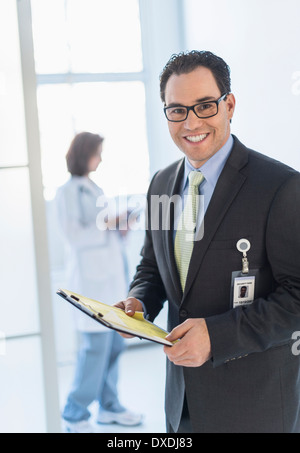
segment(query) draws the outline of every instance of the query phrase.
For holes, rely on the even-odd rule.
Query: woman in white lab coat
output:
[[[119,219],[114,218],[111,226],[107,223],[103,226],[96,223],[101,208],[97,207],[97,199],[101,197],[103,207],[103,191],[89,177],[90,172],[96,171],[101,160],[103,138],[96,134],[82,132],[73,139],[66,157],[68,169],[71,175],[70,180],[58,190],[57,197],[58,218],[64,235],[67,255],[66,265],[67,283],[69,289],[90,298],[112,304],[126,296],[128,283],[126,272],[126,262],[121,233],[114,227]],[[73,385],[62,415],[68,432],[93,432],[88,406],[96,399],[99,403],[98,423],[119,423],[125,425],[138,425],[143,417],[125,409],[119,401],[117,389],[118,373],[118,359],[124,348],[124,341],[117,333],[102,326],[74,308],[76,324],[81,336],[81,342]]]

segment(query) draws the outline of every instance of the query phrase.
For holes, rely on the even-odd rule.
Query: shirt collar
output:
[[[201,171],[204,177],[206,182],[215,187],[216,184],[220,175],[231,152],[234,142],[232,135],[231,134],[224,146],[207,161],[203,166],[198,169],[194,168],[189,161],[187,157],[185,157],[185,163],[183,183],[183,191],[187,184],[188,180],[188,176],[191,171]]]

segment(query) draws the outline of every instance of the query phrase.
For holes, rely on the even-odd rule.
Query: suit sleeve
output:
[[[213,365],[217,366],[232,360],[254,353],[261,352],[274,347],[289,343],[292,337],[293,332],[300,330],[300,175],[296,174],[289,178],[278,191],[270,208],[266,233],[266,248],[271,269],[277,286],[274,292],[270,293],[266,298],[258,298],[249,306],[233,309],[223,314],[210,317],[206,319],[212,345]]]
[[[147,198],[147,221],[145,238],[143,247],[141,253],[141,261],[137,268],[133,281],[130,286],[128,297],[134,297],[140,300],[143,304],[145,308],[145,314],[150,321],[154,320],[161,310],[166,300],[166,292],[158,268],[152,241],[151,220],[151,191],[156,174],[153,178],[148,191]]]

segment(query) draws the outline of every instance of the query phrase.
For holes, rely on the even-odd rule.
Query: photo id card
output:
[[[244,275],[240,272],[234,272],[232,275],[232,292],[231,290],[232,296],[233,308],[236,308],[240,306],[244,306],[252,304],[255,298],[255,275],[251,275],[247,274]]]

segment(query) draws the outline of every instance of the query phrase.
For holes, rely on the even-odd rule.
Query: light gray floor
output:
[[[119,386],[120,400],[127,408],[144,414],[144,423],[140,426],[129,428],[114,424],[106,425],[97,425],[97,432],[110,433],[165,433],[164,398],[165,374],[165,355],[163,351],[163,346],[143,340],[143,344],[135,346],[129,347],[123,354],[120,361],[120,371]],[[74,363],[59,366],[59,377],[61,406],[62,408],[73,378]],[[92,404],[90,409],[93,415],[96,415],[96,406]]]

